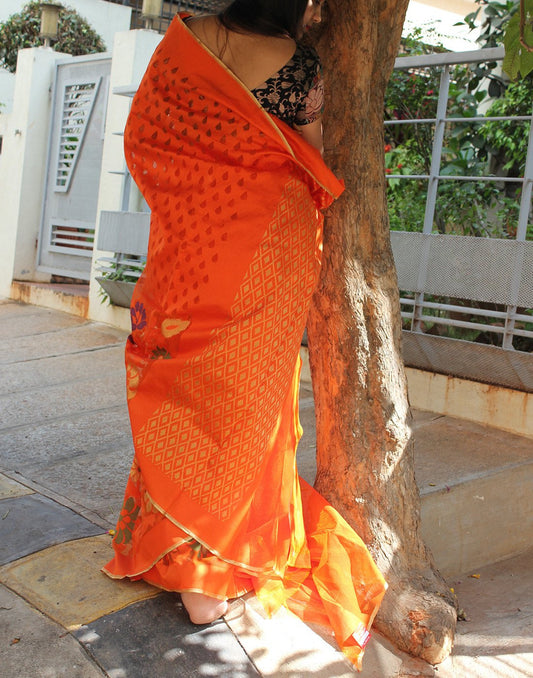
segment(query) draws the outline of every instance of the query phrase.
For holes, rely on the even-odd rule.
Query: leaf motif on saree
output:
[[[141,330],[146,326],[147,322],[146,311],[143,304],[141,302],[137,301],[134,306],[130,310],[132,330]]]
[[[171,355],[167,349],[163,347],[157,346],[152,352],[149,357],[154,360],[159,359],[171,359]]]
[[[190,559],[195,560],[201,560],[213,554],[203,545],[195,539],[191,538],[187,543],[191,551]]]
[[[128,400],[132,399],[136,395],[139,384],[140,378],[140,370],[135,366],[131,364],[126,364],[126,378],[127,398]]]
[[[178,318],[174,319],[170,318],[166,318],[161,325],[161,333],[165,338],[169,338],[179,334],[189,327],[191,320]]]
[[[136,457],[134,457],[132,465],[130,471],[129,475],[129,479],[134,485],[138,486],[140,482],[141,478],[141,470],[138,462]]]
[[[140,506],[136,504],[134,497],[130,496],[125,500],[119,519],[117,526],[117,529],[114,541],[115,545],[120,546],[125,546],[131,542],[134,527],[140,510]]]

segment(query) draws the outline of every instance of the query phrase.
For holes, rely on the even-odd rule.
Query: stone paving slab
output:
[[[439,678],[531,678],[533,674],[533,549],[520,555],[480,569],[473,573],[476,577],[466,575],[451,581],[457,595],[460,607],[464,610],[468,621],[459,622],[452,656],[439,666]]]
[[[0,301],[0,313],[2,318],[8,317],[10,322],[18,322],[20,319],[25,317],[34,313],[39,313],[44,310],[48,310],[40,307],[19,302],[12,299],[2,298]],[[57,315],[62,316],[67,315],[67,314],[53,310],[52,313],[57,313]]]
[[[430,425],[418,425],[414,433],[417,481],[422,495],[426,492],[436,491],[440,488],[483,476],[490,472],[533,460],[533,442],[529,439],[467,421],[445,416],[435,420],[430,420]],[[439,449],[439,455],[434,454],[435,449]],[[468,454],[461,453],[468,448]]]
[[[72,630],[125,607],[135,602],[160,595],[160,590],[142,581],[136,582],[112,580],[100,570],[112,558],[111,537],[107,534],[95,537],[67,542],[44,550],[0,568],[1,581],[22,596],[40,611],[66,628]]]
[[[8,563],[52,545],[72,539],[90,536],[100,533],[101,529],[69,509],[45,497],[35,494],[0,500],[0,564]]]
[[[122,400],[124,332],[85,321],[78,325],[31,336],[17,342],[3,341],[3,355],[20,361],[2,365],[2,393],[22,394],[26,389],[40,389],[41,399],[35,397],[30,407],[46,410],[48,386],[70,385],[74,389],[100,375],[116,378],[118,405],[93,411],[75,412],[59,417],[33,426],[31,422],[0,431],[1,464],[14,479],[20,471],[21,483],[27,481],[32,489],[54,497],[60,502],[74,496],[82,507],[71,504],[76,511],[89,504],[101,515],[107,511],[114,522],[116,515],[111,505],[119,506],[132,454],[127,412]],[[451,666],[452,673],[444,674],[445,665],[438,668],[437,675],[443,678],[497,678],[511,676],[533,676],[530,639],[533,633],[526,619],[518,614],[511,600],[517,579],[501,578],[493,582],[502,596],[496,609],[491,609],[472,635],[472,622],[459,625],[458,643]],[[305,429],[299,453],[299,465],[303,475],[312,481],[314,476],[314,414],[310,389],[303,387],[301,420]],[[398,670],[398,661],[378,648],[383,644],[376,634],[368,647],[363,671],[374,670],[372,662],[376,656],[379,678],[421,675],[403,662]],[[442,422],[442,417],[429,413],[418,413],[414,423],[415,436],[429,444],[428,453],[435,449],[442,450],[442,443],[427,436],[427,430]],[[277,656],[278,646],[288,644],[280,637],[264,636],[271,645],[257,643],[255,651],[268,664],[270,654]],[[174,659],[180,656],[181,647],[170,644],[165,646],[166,659],[160,666],[171,664],[173,677],[183,675]],[[8,303],[13,328],[36,308]],[[207,662],[198,664],[198,672],[189,675],[235,675],[231,667],[221,674],[211,663],[211,655],[207,655]],[[115,677],[124,676],[121,659],[114,661],[113,647],[109,647],[112,668],[106,675]],[[466,464],[474,446],[466,445],[464,435],[446,442],[459,445]],[[150,641],[156,649],[160,631],[157,615],[150,621]],[[473,588],[472,609],[482,600],[492,595],[488,586],[481,591]],[[497,456],[514,447],[505,433],[494,452]],[[133,664],[138,649],[135,641],[127,642],[127,661]],[[91,622],[90,626],[124,613],[146,603],[137,603],[130,607]],[[522,563],[521,577],[533,577],[532,563]],[[143,658],[145,670],[137,675],[147,678],[165,673],[153,674],[147,660]],[[182,636],[194,645],[197,627]],[[97,565],[89,557],[88,566],[95,576],[100,576]],[[115,642],[122,632],[118,625],[110,625]],[[485,631],[486,619],[496,619],[496,628]],[[500,643],[500,627],[506,630],[507,644]],[[142,615],[132,621],[140,627],[146,622]],[[526,599],[531,593],[518,587],[521,596]],[[243,630],[243,645],[246,640],[252,629]],[[292,631],[290,652],[297,646]],[[315,653],[312,644],[301,653]],[[338,653],[329,667],[335,670]],[[0,317],[6,306],[0,300]],[[28,673],[28,677],[41,677],[40,673]],[[60,573],[70,567],[60,564]],[[162,616],[163,626],[168,623],[168,617]],[[452,464],[448,459],[443,466],[450,468]],[[200,642],[196,648],[199,654],[203,648]],[[20,561],[3,567],[15,567]],[[508,614],[499,614],[509,606]],[[451,426],[457,421],[448,418]],[[329,639],[320,636],[327,645]],[[477,580],[466,579],[471,584]]]
[[[300,395],[300,410],[299,412],[300,422],[303,429],[303,434],[298,446],[297,453],[297,465],[299,475],[310,484],[313,486],[316,474],[316,427],[314,405],[312,398],[312,390],[309,388],[301,388]]]
[[[417,429],[429,424],[430,426],[434,422],[446,416],[441,414],[427,411],[419,410],[412,410],[412,415],[411,427],[413,431],[416,431]]]
[[[101,678],[106,675],[83,650],[78,641],[57,624],[48,619],[11,591],[0,585],[0,672],[6,678]]]
[[[10,498],[22,496],[35,493],[33,490],[9,478],[2,474],[0,474],[0,500]]]
[[[35,336],[85,324],[87,321],[79,317],[34,306],[28,312],[28,308],[19,304],[1,305],[0,310],[0,340],[9,339],[31,335]]]
[[[324,678],[353,678],[357,673],[342,653],[287,610],[282,607],[270,620],[266,615],[261,605],[253,595],[249,595],[244,599],[238,599],[232,602],[231,608],[225,619],[229,626],[238,638],[248,656],[252,658],[261,675],[270,678],[294,676]]]
[[[104,325],[86,322],[82,324],[49,333],[42,334],[37,337],[30,335],[14,338],[9,338],[2,341],[3,349],[0,364],[8,364],[51,357],[61,355],[66,355],[86,350],[93,350],[99,347],[107,346],[123,342],[123,331]]]
[[[223,678],[257,678],[258,673],[233,634],[223,620],[207,626],[196,626],[190,623],[177,595],[168,593],[151,600],[135,604],[83,627],[74,633],[97,663],[111,676],[118,678],[194,678],[206,677]]]
[[[14,472],[14,475],[21,484],[29,488],[36,494],[41,495],[56,503],[69,509],[78,515],[82,516],[88,521],[96,526],[101,527],[100,532],[108,532],[114,525],[102,518],[99,514],[83,505],[76,502],[67,496],[68,492],[68,488],[62,488],[63,494],[60,494],[45,486],[24,476],[18,472]]]
[[[101,408],[80,413],[75,412],[52,421],[42,422],[37,426],[27,425],[0,430],[0,447],[2,454],[2,467],[6,470],[11,469],[27,476],[27,471],[49,462],[57,462],[96,450],[103,450],[126,447],[131,442],[131,433],[126,405],[118,404],[113,407]]]
[[[120,341],[118,345],[106,346],[94,351],[75,353],[68,356],[58,356],[39,359],[37,365],[34,361],[20,362],[2,366],[2,393],[7,394],[24,392],[28,390],[44,392],[49,388],[59,385],[74,385],[82,381],[87,381],[99,377],[103,374],[116,376],[118,386],[119,381],[123,384],[125,379],[124,356],[124,343]]]
[[[72,415],[73,411],[79,414],[97,409],[116,407],[119,404],[126,406],[126,392],[124,375],[117,371],[111,374],[101,371],[98,377],[61,384],[42,389],[28,389],[21,392],[0,395],[0,411],[2,411],[2,429],[13,427],[18,427],[30,424],[34,427],[48,420]]]
[[[228,625],[236,635],[247,654],[251,657],[260,673],[267,678],[353,678],[357,676],[364,678],[389,678],[413,676],[432,677],[436,674],[431,666],[396,650],[389,642],[374,632],[366,649],[361,672],[357,672],[338,647],[331,632],[319,626],[306,624],[285,608],[281,608],[272,618],[268,618],[259,601],[252,594],[232,602],[230,611],[225,618]]]
[[[297,452],[298,473],[310,484],[314,484],[316,473],[316,425],[312,385],[303,383],[300,390],[300,420],[303,430],[303,434]],[[445,419],[448,429],[452,430],[456,420],[430,412],[414,411],[412,426],[414,432],[415,439],[419,436],[418,429],[432,424],[438,420]],[[420,446],[424,449],[424,443],[429,442],[425,437],[421,437]],[[429,469],[424,478],[433,475]],[[417,456],[416,463],[420,465],[420,460]],[[417,481],[419,472],[417,465]]]
[[[62,459],[45,463],[32,467],[30,474],[46,487],[60,494],[68,490],[68,499],[98,514],[105,523],[114,526],[123,502],[124,492],[133,457],[133,447],[130,440],[126,445],[100,450],[94,448],[68,459]]]

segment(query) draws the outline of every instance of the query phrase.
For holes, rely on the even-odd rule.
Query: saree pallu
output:
[[[134,99],[125,132],[125,149],[128,165],[152,212],[147,265],[134,291],[131,309],[132,331],[126,346],[127,394],[135,454],[113,543],[116,556],[103,570],[112,577],[141,578],[166,590],[202,592],[217,598],[232,598],[253,590],[270,614],[284,604],[304,619],[331,626],[343,651],[358,667],[369,629],[386,587],[364,544],[337,512],[297,475],[295,457],[301,430],[298,418],[299,346],[320,267],[322,210],[344,190],[342,185],[325,166],[320,156],[294,131],[265,112],[237,78],[176,18],[155,52]]]

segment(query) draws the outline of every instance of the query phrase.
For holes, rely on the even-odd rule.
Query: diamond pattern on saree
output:
[[[244,278],[232,308],[232,320],[217,333],[216,339],[179,374],[169,397],[148,421],[135,440],[136,447],[201,506],[222,520],[228,519],[254,483],[267,451],[292,374],[309,304],[318,272],[316,253],[316,209],[310,198],[307,187],[294,178],[286,186],[284,195]]]

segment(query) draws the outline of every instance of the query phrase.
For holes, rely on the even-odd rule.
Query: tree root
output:
[[[393,574],[389,574],[389,587],[375,621],[375,627],[400,649],[431,664],[438,664],[448,657],[452,649],[457,617],[455,597],[437,572],[406,572],[408,579],[395,579]]]

